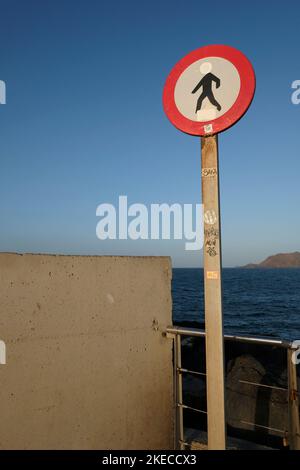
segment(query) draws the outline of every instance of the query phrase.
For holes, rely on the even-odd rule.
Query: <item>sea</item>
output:
[[[292,341],[300,339],[300,269],[296,268],[290,269],[259,269],[223,268],[223,297],[224,333],[231,334],[249,335],[278,338]],[[188,322],[198,322],[200,327],[204,325],[204,304],[203,269],[185,268],[173,269],[172,289],[173,307],[173,323]]]

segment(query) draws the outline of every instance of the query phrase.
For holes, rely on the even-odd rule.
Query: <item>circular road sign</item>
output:
[[[203,136],[219,133],[233,125],[244,115],[252,101],[255,90],[255,73],[249,60],[238,50],[229,46],[221,45],[211,45],[194,50],[180,60],[171,71],[165,83],[163,94],[163,104],[166,115],[175,127],[189,134]]]

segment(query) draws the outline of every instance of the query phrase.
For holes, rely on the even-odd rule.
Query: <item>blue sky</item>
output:
[[[173,65],[189,51],[208,44],[227,44],[242,50],[254,65],[257,81],[256,95],[248,112],[238,124],[219,136],[223,246],[224,266],[232,266],[258,261],[271,254],[299,250],[300,154],[299,147],[300,107],[291,104],[291,83],[300,77],[299,30],[300,5],[297,1],[263,2],[214,1],[209,9],[205,1],[121,1],[69,0],[0,0],[0,78],[7,84],[7,105],[0,105],[0,251],[90,254],[171,255],[175,266],[198,266],[202,264],[202,252],[185,252],[183,241],[101,241],[96,238],[96,206],[104,202],[117,203],[119,195],[126,194],[130,203],[201,203],[200,178],[200,139],[180,133],[171,125],[163,113],[161,98],[164,82]]]

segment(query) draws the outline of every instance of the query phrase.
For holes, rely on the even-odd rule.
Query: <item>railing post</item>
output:
[[[184,439],[183,416],[183,409],[182,405],[183,401],[182,380],[182,375],[180,371],[182,366],[181,355],[181,335],[177,333],[176,338],[176,352],[177,360],[176,358],[177,368],[177,407],[178,425],[179,447],[181,451],[185,449],[184,443]]]
[[[287,355],[288,387],[288,414],[289,436],[289,444],[291,450],[300,450],[300,434],[299,411],[299,402],[297,386],[297,369],[295,364],[292,359],[293,353],[293,349],[289,348],[287,350]]]
[[[174,372],[173,376],[174,390],[174,440],[174,450],[176,450],[180,447],[178,446],[179,440],[178,417],[178,394],[177,387],[178,389],[177,372],[177,335],[175,334],[172,339],[173,339],[173,359],[174,363],[173,366]]]

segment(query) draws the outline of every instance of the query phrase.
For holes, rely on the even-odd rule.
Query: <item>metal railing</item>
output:
[[[295,350],[292,342],[274,339],[246,336],[224,335],[224,340],[250,344],[265,345],[269,345],[284,348],[287,352],[287,388],[247,381],[238,381],[256,387],[263,387],[282,391],[287,393],[288,430],[281,429],[277,429],[257,423],[253,423],[245,421],[241,421],[243,424],[255,426],[257,428],[273,431],[282,435],[291,449],[300,449],[299,397],[297,387],[297,374],[296,365],[292,360],[292,355]],[[166,335],[174,340],[174,378],[175,416],[176,430],[174,440],[174,447],[178,449],[184,450],[188,444],[185,439],[184,429],[183,414],[184,410],[188,410],[202,414],[208,414],[205,410],[195,408],[183,403],[183,387],[182,380],[183,374],[191,374],[197,376],[206,376],[206,373],[196,371],[188,369],[182,367],[182,337],[192,337],[205,338],[206,334],[205,331],[199,329],[173,326],[166,329]]]

